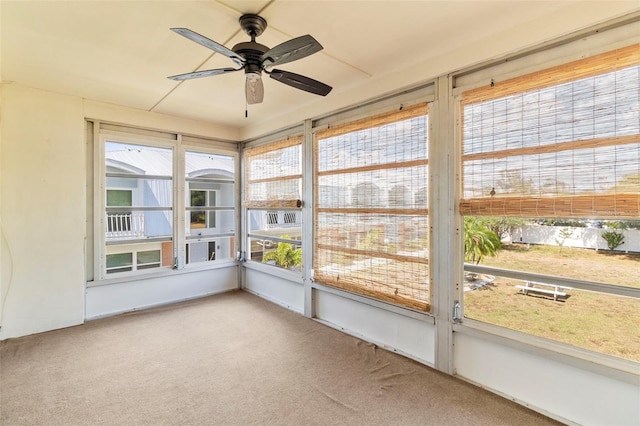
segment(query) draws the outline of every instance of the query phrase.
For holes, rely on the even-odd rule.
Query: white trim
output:
[[[465,91],[489,84],[491,79],[497,82],[560,65],[629,45],[640,41],[640,35],[637,30],[637,26],[640,19],[640,12],[636,12],[614,21],[592,27],[583,31],[566,36],[523,51],[512,53],[501,58],[453,73],[454,88],[453,92],[456,96]]]
[[[272,265],[267,265],[260,262],[252,261],[248,260],[242,264],[245,268],[258,271],[264,273],[277,277],[285,279],[294,283],[302,285],[303,281],[302,272],[295,272],[282,268]]]
[[[434,81],[411,88],[404,91],[360,103],[360,104],[342,109],[314,119],[312,129],[313,132],[319,130],[379,114],[387,112],[395,108],[411,106],[416,104],[433,102],[436,98],[435,93],[435,79]]]
[[[223,269],[233,267],[237,267],[239,263],[234,259],[228,259],[217,262],[206,262],[198,263],[182,269],[175,269],[167,267],[163,267],[155,269],[138,271],[134,274],[124,275],[124,273],[117,276],[109,276],[103,279],[86,282],[86,288],[111,285],[132,282],[162,278],[217,269]]]

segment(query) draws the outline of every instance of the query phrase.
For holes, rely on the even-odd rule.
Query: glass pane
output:
[[[110,254],[106,256],[107,262],[107,268],[113,268],[127,266],[131,266],[133,263],[133,253],[118,253],[116,254]]]
[[[202,211],[191,211],[190,214],[191,219],[190,222],[190,227],[192,230],[196,229],[205,228],[207,227],[206,222],[206,212]]]
[[[530,219],[499,217],[465,217],[465,256],[467,261],[498,268],[640,289],[640,221],[628,221],[556,219]],[[563,287],[558,284],[522,280],[491,275],[465,272],[464,312],[466,317],[514,329],[578,346],[640,361],[640,337],[636,325],[640,320],[640,300],[624,297]]]
[[[235,162],[233,157],[229,156],[211,154],[207,153],[193,152],[186,152],[185,157],[185,166],[186,178],[193,178],[228,179],[233,180],[235,176]]]
[[[187,194],[186,204],[188,209],[186,214],[189,218],[189,222],[186,227],[186,236],[191,238],[198,237],[204,237],[235,232],[235,196],[236,192],[235,183],[235,159],[229,156],[195,152],[186,152],[185,157],[186,176],[187,180],[186,187]],[[208,243],[199,245],[194,242],[187,243],[187,263],[191,263],[219,259],[219,250],[213,246],[220,245],[225,254],[222,258],[227,258],[229,253],[234,253],[220,241],[229,241],[225,238],[216,239],[216,243],[210,247]],[[226,210],[210,210],[214,207],[222,207]],[[201,207],[201,209],[192,209],[192,207]],[[197,240],[204,243],[208,240]]]
[[[132,190],[117,190],[113,189],[111,190],[107,189],[107,206],[132,206]]]
[[[234,243],[235,239],[232,237],[219,237],[214,240],[208,239],[187,242],[186,247],[186,263],[189,264],[226,259],[230,259],[235,257],[235,247]]]
[[[278,211],[266,210],[251,210],[248,212],[249,226],[249,233],[263,235],[267,237],[278,237],[285,234],[290,236],[291,239],[300,240],[302,233],[302,214],[301,210],[282,210]]]
[[[135,175],[147,175],[171,177],[173,172],[173,153],[171,149],[113,142],[106,142],[105,147],[105,164],[107,173],[119,173]]]
[[[142,264],[155,263],[160,263],[161,254],[160,250],[151,250],[147,251],[141,251],[137,252],[137,261],[138,265]]]
[[[137,178],[106,177],[107,197],[107,206],[123,206],[146,207],[165,207],[169,208],[172,206],[173,188],[172,180]],[[113,190],[108,188],[132,188],[127,190]],[[125,191],[129,195],[124,195]],[[119,204],[111,204],[113,202]],[[117,195],[119,191],[121,194]]]
[[[290,270],[300,271],[302,266],[302,249],[300,241],[283,242],[267,238],[249,238],[249,246],[251,247],[250,260],[267,264]],[[278,238],[296,240],[287,234],[279,235]]]
[[[190,206],[203,206],[207,205],[206,202],[206,196],[207,192],[204,190],[191,190],[190,193],[191,198],[190,199]]]
[[[518,287],[526,287],[525,282],[509,278],[489,277],[490,282],[474,290],[465,286],[465,317],[566,343],[572,345],[640,362],[640,333],[637,326],[640,322],[640,299],[619,296],[562,287],[554,299],[554,286],[534,286],[547,292],[524,290]],[[476,277],[480,282],[483,277]]]
[[[190,222],[189,227],[187,230],[187,236],[202,236],[224,234],[235,232],[235,211],[231,210],[219,210],[213,211],[197,210],[193,210],[188,212],[190,216]]]

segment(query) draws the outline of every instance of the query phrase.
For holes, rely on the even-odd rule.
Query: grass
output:
[[[494,282],[478,290],[465,293],[465,317],[509,328],[619,357],[640,361],[640,299],[631,298],[574,289],[567,291],[568,297],[554,301],[552,296],[530,294],[525,296],[516,287],[521,281],[508,278],[498,277]],[[640,253],[625,253],[545,246],[526,246],[517,244],[505,247],[496,257],[485,258],[481,264],[503,268],[640,288]]]

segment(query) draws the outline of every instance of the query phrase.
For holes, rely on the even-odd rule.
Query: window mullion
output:
[[[185,150],[182,141],[182,135],[178,135],[177,146],[174,156],[174,250],[174,267],[178,269],[184,269],[186,258],[185,248],[186,240],[187,213],[186,208],[186,191]]]

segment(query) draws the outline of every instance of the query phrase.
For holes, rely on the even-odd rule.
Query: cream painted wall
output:
[[[95,102],[11,84],[3,84],[0,101],[0,216],[2,227],[0,242],[0,340],[81,324],[85,318],[85,282],[86,184],[87,170],[85,144],[85,117],[156,129],[233,140],[237,139],[237,131],[223,127]]]
[[[2,288],[4,292],[1,338],[6,338],[35,333],[82,323],[84,319],[84,256],[85,216],[85,165],[83,108],[81,99],[10,85],[3,87],[1,118],[2,151],[1,156],[1,213],[4,239],[2,254],[3,272],[7,265],[11,273],[2,275]]]
[[[197,136],[214,138],[225,141],[240,141],[240,131],[238,129],[182,118],[173,117],[162,114],[151,112],[88,100],[84,100],[84,118],[106,121],[121,124],[127,124],[142,128],[187,134]]]

